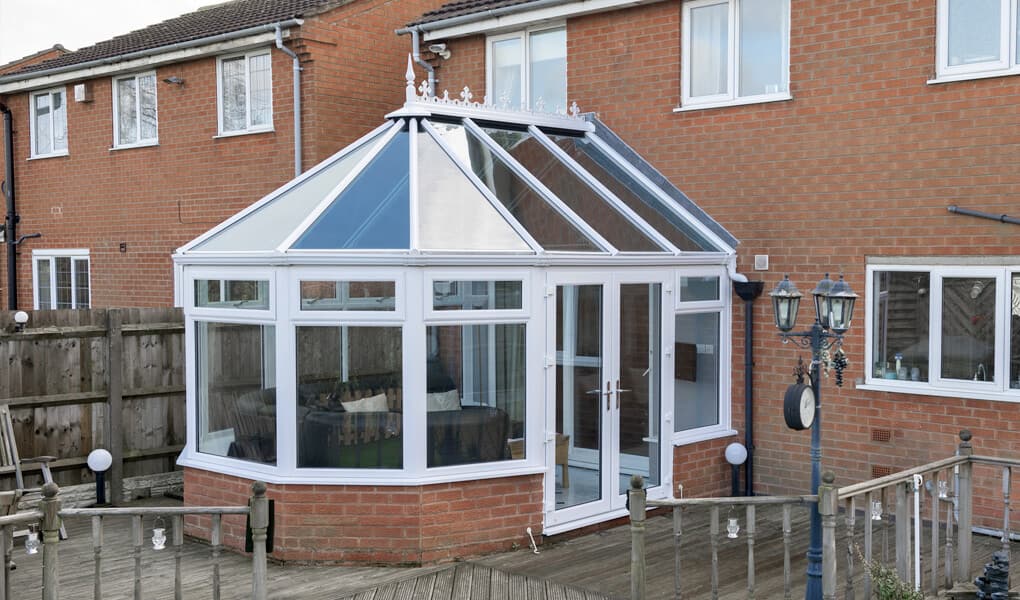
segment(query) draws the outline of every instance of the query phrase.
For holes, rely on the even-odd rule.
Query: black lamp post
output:
[[[812,357],[810,373],[814,402],[810,458],[812,466],[811,493],[816,494],[821,481],[821,399],[820,376],[823,352],[834,346],[841,347],[843,335],[849,328],[857,295],[841,277],[834,283],[827,275],[812,292],[816,316],[816,320],[809,331],[791,332],[796,323],[801,294],[786,275],[770,294],[772,299],[776,325],[785,344],[792,340],[802,347],[811,349]],[[811,505],[810,522],[810,540],[808,553],[806,600],[822,600],[822,541],[821,522],[817,502]]]

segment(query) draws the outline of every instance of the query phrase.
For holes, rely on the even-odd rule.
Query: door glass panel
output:
[[[941,375],[943,379],[955,379],[979,381],[995,381],[995,324],[996,280],[992,278],[947,278],[943,280],[942,304]]]
[[[630,486],[630,477],[635,474],[644,476],[647,488],[660,485],[660,445],[659,425],[661,350],[661,284],[634,283],[620,285],[620,336],[619,340],[620,368],[616,402],[619,408],[619,450],[620,454],[619,493],[626,493]]]
[[[604,457],[602,445],[603,405],[607,398],[603,390],[602,322],[603,287],[599,285],[557,285],[556,330],[556,426],[555,471],[556,509],[567,508],[601,499],[602,468]]]

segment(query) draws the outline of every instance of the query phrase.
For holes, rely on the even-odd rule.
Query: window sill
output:
[[[673,111],[675,113],[726,107],[787,101],[794,99],[790,93],[783,93],[781,94],[762,96],[756,96],[718,102],[712,102],[689,104],[674,108]]]
[[[1007,392],[986,390],[978,390],[962,388],[940,388],[922,383],[890,381],[873,380],[867,383],[859,383],[855,385],[855,389],[873,391],[917,395],[996,401],[1015,402],[1020,402],[1020,389],[1011,389]]]
[[[1007,69],[1001,69],[939,75],[934,78],[927,81],[927,85],[933,85],[963,81],[1020,75],[1020,66]]]
[[[738,432],[730,427],[711,426],[699,429],[673,433],[671,441],[672,445],[676,447],[727,437],[737,436]]]
[[[138,148],[155,147],[159,146],[159,142],[158,141],[147,142],[134,144],[114,146],[108,149],[111,152],[125,150],[129,150]]]
[[[63,151],[59,152],[41,155],[34,155],[27,158],[27,160],[40,160],[59,157],[64,157],[69,156],[69,151]]]
[[[268,133],[275,133],[275,128],[266,128],[264,129],[255,129],[232,132],[222,132],[214,136],[213,139],[231,138],[235,137]]]

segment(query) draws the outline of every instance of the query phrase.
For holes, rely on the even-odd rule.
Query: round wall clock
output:
[[[816,405],[815,394],[810,386],[803,384],[792,384],[787,389],[784,400],[784,415],[787,426],[795,430],[802,430],[810,428],[814,422]]]

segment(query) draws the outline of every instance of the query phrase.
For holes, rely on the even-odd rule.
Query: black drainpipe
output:
[[[753,465],[754,461],[753,424],[753,302],[763,292],[764,281],[749,281],[747,282],[734,282],[734,290],[745,303],[745,360],[744,364],[745,400],[745,445],[747,452],[747,458],[745,462],[745,496],[753,496]]]
[[[950,205],[947,208],[950,213],[958,214],[993,220],[1003,223],[1020,225],[1020,218],[1015,217],[1011,217],[1005,214],[995,214],[959,207],[955,205]]]
[[[15,208],[15,194],[14,171],[12,114],[9,108],[4,104],[0,103],[0,110],[3,114],[3,138],[5,158],[5,179],[2,187],[2,191],[6,198],[5,237],[7,260],[8,298],[8,310],[17,310],[16,241],[16,227],[18,219]]]

